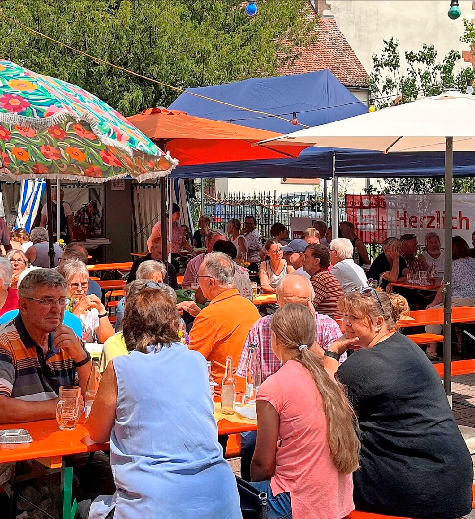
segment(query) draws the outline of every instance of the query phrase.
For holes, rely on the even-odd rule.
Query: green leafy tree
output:
[[[0,36],[2,56],[36,71],[77,84],[101,98],[126,115],[131,115],[151,106],[167,106],[178,96],[179,92],[122,71],[82,55],[28,31],[11,21],[15,20],[72,47],[155,80],[182,88],[224,83],[254,77],[273,75],[284,62],[295,58],[295,49],[311,40],[315,23],[301,14],[307,2],[303,0],[260,0],[258,16],[248,18],[244,11],[245,2],[234,0],[110,0],[2,0],[1,7],[4,17],[0,17]]]
[[[422,49],[416,52],[407,50],[404,54],[407,64],[405,69],[402,68],[399,44],[393,37],[389,41],[384,40],[384,46],[380,55],[373,54],[373,69],[370,75],[370,91],[377,109],[397,104],[410,102],[422,96],[432,96],[440,94],[446,88],[454,88],[462,92],[466,91],[467,85],[472,83],[475,77],[475,72],[471,66],[464,67],[455,73],[455,66],[462,60],[459,52],[452,50],[447,54],[441,62],[437,61],[437,52],[434,45],[423,45]],[[368,192],[400,193],[413,193],[444,192],[444,180],[440,178],[408,178],[388,179],[377,188],[371,186]],[[453,184],[453,192],[475,192],[475,180],[471,178],[455,178]],[[475,31],[472,26],[472,36],[475,49]],[[468,30],[468,24],[466,23],[466,35]]]
[[[378,109],[396,104],[410,102],[422,96],[433,96],[439,94],[446,88],[454,88],[462,92],[466,91],[467,85],[475,79],[475,72],[471,66],[464,67],[456,73],[454,69],[461,59],[461,54],[457,51],[451,50],[440,63],[437,59],[437,52],[434,45],[423,45],[422,49],[416,52],[407,50],[404,55],[407,64],[404,70],[401,65],[399,42],[393,38],[383,41],[384,46],[380,55],[373,54],[373,67],[370,77],[370,90]]]

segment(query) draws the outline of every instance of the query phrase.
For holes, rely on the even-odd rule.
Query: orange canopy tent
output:
[[[282,135],[278,133],[188,115],[184,112],[159,108],[149,108],[141,113],[128,118],[139,130],[163,149],[167,150],[173,158],[178,159],[180,166],[263,159],[271,159],[292,157],[296,158],[306,146],[274,144],[265,147],[254,145],[260,141]]]

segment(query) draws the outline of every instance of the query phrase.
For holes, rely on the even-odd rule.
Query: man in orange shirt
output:
[[[189,348],[199,351],[207,360],[212,361],[212,372],[220,392],[221,382],[224,375],[227,356],[233,356],[233,369],[235,373],[244,343],[251,327],[261,317],[253,303],[240,295],[238,290],[234,288],[234,279],[235,269],[233,261],[226,255],[219,252],[207,254],[198,271],[198,281],[204,295],[211,303],[197,315],[190,333],[190,339]]]

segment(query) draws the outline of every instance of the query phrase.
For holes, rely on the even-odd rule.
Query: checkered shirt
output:
[[[257,359],[261,367],[262,382],[271,375],[278,371],[281,366],[281,362],[275,355],[271,347],[271,323],[272,315],[268,315],[258,320],[251,328],[244,345],[236,373],[238,376],[245,377],[246,375],[248,353],[251,344],[257,345]],[[329,316],[316,313],[316,332],[315,341],[326,351],[333,342],[337,340],[342,334],[338,324]],[[346,358],[346,352],[339,358],[342,363]]]

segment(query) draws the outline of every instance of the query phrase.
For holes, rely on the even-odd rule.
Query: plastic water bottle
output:
[[[222,381],[221,404],[221,412],[224,414],[234,414],[235,386],[235,380],[233,374],[233,359],[231,355],[226,358],[226,364],[225,375]]]

